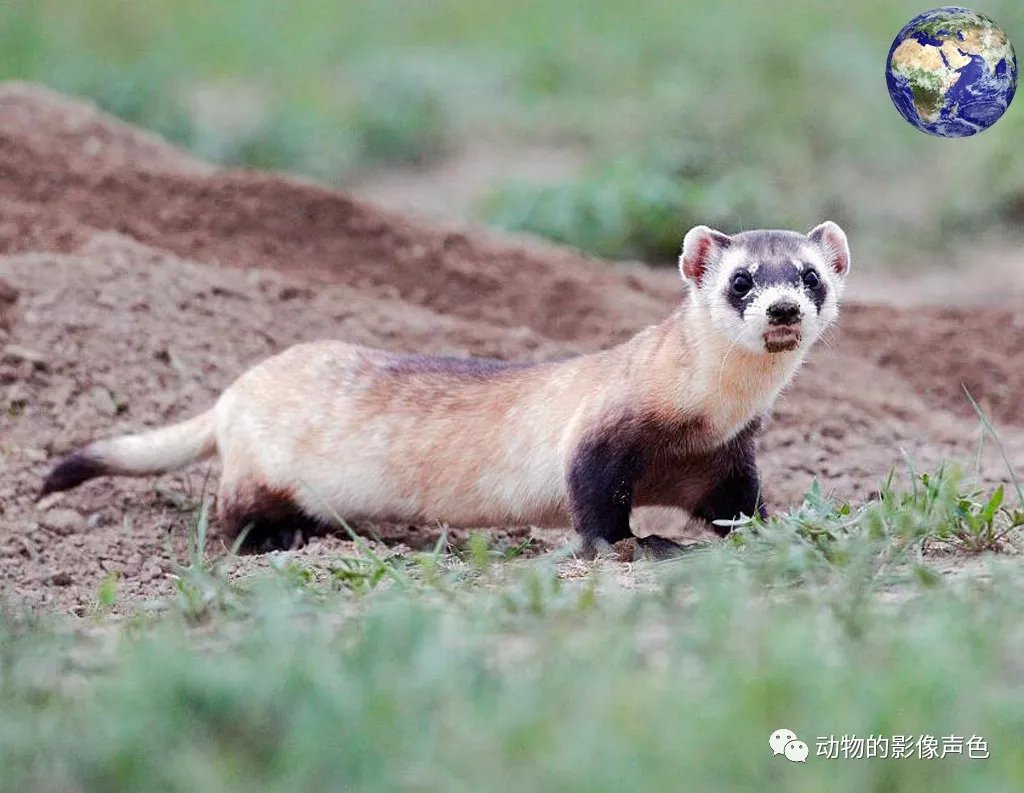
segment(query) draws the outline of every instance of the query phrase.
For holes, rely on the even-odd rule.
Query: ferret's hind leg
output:
[[[219,527],[227,543],[232,546],[244,532],[240,550],[252,553],[293,549],[302,546],[310,535],[324,532],[320,522],[303,512],[298,506],[292,489],[268,484],[265,478],[252,468],[251,463],[237,446],[224,453],[222,474],[218,491],[217,514]]]
[[[289,550],[301,547],[309,536],[323,533],[324,529],[320,521],[304,513],[296,504],[292,495],[288,490],[274,488],[253,481],[221,487],[218,497],[218,522],[227,543],[234,544],[244,532],[240,550],[257,553],[279,550]]]

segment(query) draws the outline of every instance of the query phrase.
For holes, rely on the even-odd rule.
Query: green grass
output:
[[[509,230],[529,232],[609,258],[632,258],[656,262],[674,261],[678,256],[682,233],[691,226],[702,224],[734,231],[763,224],[761,218],[775,218],[770,225],[799,228],[814,210],[810,206],[799,207],[771,185],[764,183],[754,171],[736,167],[713,174],[712,153],[693,151],[688,157],[648,154],[636,159],[623,159],[596,166],[574,183],[552,186],[510,185],[496,191],[481,209],[490,221]]]
[[[882,0],[826,6],[815,0],[784,0],[774,4],[592,0],[559,3],[450,0],[432,3],[301,0],[285,5],[264,0],[224,0],[213,6],[192,0],[94,0],[73,4],[50,0],[11,0],[0,15],[0,76],[35,80],[85,96],[218,162],[288,169],[337,183],[387,164],[428,164],[479,138],[507,148],[513,161],[522,145],[569,141],[593,162],[580,178],[563,185],[498,184],[480,212],[495,224],[550,236],[605,255],[667,259],[688,223],[712,221],[726,230],[764,226],[810,227],[827,215],[848,226],[867,262],[879,255],[898,261],[908,252],[939,251],[951,241],[1006,226],[1006,209],[1019,203],[1024,176],[1023,116],[1015,106],[993,129],[968,140],[946,141],[921,134],[899,118],[887,95],[882,67],[893,35],[922,8],[910,0]],[[984,9],[1013,39],[1024,40],[1024,5],[995,0]]]
[[[200,517],[189,559],[178,569],[179,595],[128,617],[110,617],[117,589],[104,581],[94,618],[73,624],[7,607],[0,614],[0,791],[448,790],[584,791],[649,790],[1018,790],[1024,782],[1024,693],[1018,683],[1024,635],[1018,609],[1024,590],[1018,557],[989,554],[957,575],[948,575],[948,557],[922,553],[930,544],[970,536],[979,520],[1005,529],[1017,518],[964,488],[955,469],[948,468],[901,488],[884,482],[879,499],[856,508],[824,499],[815,489],[791,514],[739,527],[731,542],[672,562],[636,566],[621,583],[617,569],[597,567],[579,577],[560,578],[555,558],[502,560],[478,537],[464,555],[361,556],[312,562],[299,553],[276,556],[268,575],[233,580],[201,550],[205,521]],[[819,739],[832,735],[980,736],[987,742],[990,758],[831,760],[815,756]],[[793,730],[812,749],[806,765],[771,756],[767,737],[781,726]]]

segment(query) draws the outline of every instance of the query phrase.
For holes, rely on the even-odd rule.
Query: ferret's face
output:
[[[696,285],[696,299],[705,306],[712,325],[732,343],[752,353],[774,354],[806,350],[838,315],[838,302],[851,262],[845,234],[835,223],[825,222],[806,235],[788,231],[749,231],[730,237],[701,225],[687,233],[680,262],[684,278]]]

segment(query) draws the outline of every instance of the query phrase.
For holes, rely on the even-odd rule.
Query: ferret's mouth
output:
[[[801,339],[800,331],[796,328],[791,326],[772,326],[764,334],[765,350],[770,353],[775,353],[795,350]]]

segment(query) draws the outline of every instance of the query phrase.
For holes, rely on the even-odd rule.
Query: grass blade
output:
[[[353,530],[349,524],[345,521],[321,495],[304,480],[300,480],[305,487],[321,502],[325,509],[363,553],[375,563],[385,569],[386,573],[403,589],[408,589],[410,585],[409,580],[398,572],[392,565],[388,564],[376,554],[365,540]]]
[[[1024,490],[1021,485],[1014,468],[1010,461],[1004,445],[998,433],[992,425],[984,411],[971,394],[966,386],[962,384],[962,388],[984,429],[994,441],[1006,466],[1018,499],[1018,505],[1024,507]]]

